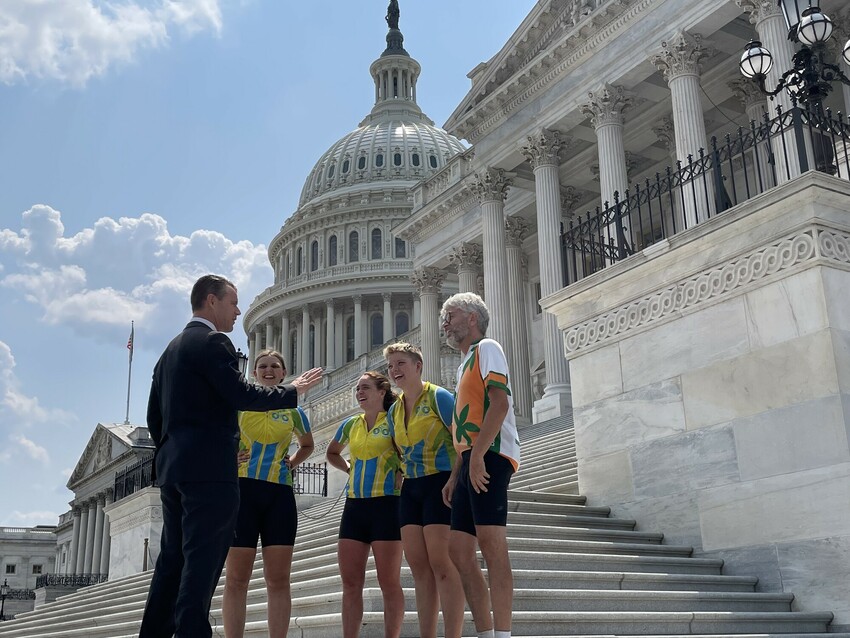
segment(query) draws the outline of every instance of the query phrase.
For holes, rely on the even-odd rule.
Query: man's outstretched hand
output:
[[[303,373],[293,380],[292,383],[299,395],[303,395],[308,390],[320,382],[323,376],[323,368],[314,368]]]

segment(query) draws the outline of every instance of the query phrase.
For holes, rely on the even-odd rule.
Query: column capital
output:
[[[533,169],[543,166],[550,165],[558,166],[560,162],[559,154],[561,150],[569,144],[569,138],[564,138],[559,131],[543,128],[537,133],[527,137],[527,144],[520,149],[522,153],[530,163]]]
[[[476,173],[472,184],[472,188],[478,198],[480,203],[491,201],[503,202],[507,197],[507,192],[512,183],[510,178],[503,169],[488,167],[479,173]]]
[[[354,304],[358,305],[362,304],[362,302],[363,296],[358,294],[359,295],[352,295],[352,300]]]
[[[737,99],[741,102],[745,109],[761,104],[766,104],[768,98],[751,79],[745,78],[739,78],[729,82],[728,85]]]
[[[712,48],[703,45],[701,34],[692,34],[685,31],[679,31],[674,37],[661,43],[662,52],[652,57],[651,61],[662,74],[664,78],[668,83],[672,80],[683,75],[700,75],[702,69],[701,62],[714,52]]]
[[[462,242],[460,245],[453,247],[448,257],[451,264],[457,268],[458,272],[465,270],[470,270],[477,271],[483,263],[483,249],[481,245],[467,242]]]
[[[446,277],[446,273],[438,268],[432,267],[425,267],[413,271],[410,278],[420,295],[429,293],[438,294],[441,286]]]
[[[615,124],[624,125],[624,113],[634,104],[634,95],[622,87],[605,83],[600,89],[588,93],[590,101],[580,106],[582,114],[589,116],[593,127],[597,129],[603,126]]]
[[[385,302],[391,302],[392,298],[392,293],[387,292],[383,292],[381,296],[382,296],[382,300]]]
[[[662,142],[669,153],[674,154],[676,150],[675,133],[675,127],[673,118],[669,116],[664,116],[661,121],[657,126],[652,127],[652,130],[655,134],[658,140]],[[752,81],[748,80],[746,81],[754,85]]]
[[[326,308],[331,309],[335,309],[336,305],[336,299],[332,298],[329,298],[325,300],[325,302]]]
[[[767,18],[778,16],[779,17],[784,17],[778,3],[774,0],[735,0],[735,4],[749,14],[749,19],[750,23],[755,25]]]
[[[507,216],[505,220],[506,242],[508,246],[520,246],[523,240],[527,235],[529,223],[524,219],[516,216]]]
[[[563,185],[560,189],[560,203],[562,216],[571,214],[576,205],[580,203],[584,197],[582,193],[572,185]]]

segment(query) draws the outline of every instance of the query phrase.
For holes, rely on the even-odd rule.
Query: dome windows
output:
[[[327,179],[332,179],[335,171],[335,166],[336,165],[332,164],[328,167],[327,174]]]
[[[379,168],[383,167],[384,163],[384,157],[383,153],[378,153],[375,157],[375,166]]]
[[[318,241],[314,240],[311,244],[310,251],[310,270],[314,271],[318,270],[319,264],[319,246]]]
[[[361,155],[358,159],[358,170],[365,170],[366,166],[366,157],[365,155]]]
[[[355,262],[359,261],[359,235],[358,231],[354,230],[349,235],[349,262]]]
[[[395,321],[395,336],[397,337],[409,331],[409,315],[405,312],[400,312],[396,314]]]
[[[343,174],[347,174],[349,172],[350,168],[350,159],[346,158],[343,163],[342,168],[342,172]]]
[[[420,157],[418,153],[413,153],[411,157],[411,162],[412,166],[417,167],[421,166],[420,165]]]
[[[382,231],[376,227],[371,233],[371,259],[376,260],[382,259]]]
[[[438,166],[438,162],[437,157],[436,155],[432,153],[429,157],[429,161],[430,167],[435,170]]]
[[[303,248],[299,246],[297,250],[296,257],[296,276],[300,276],[302,274],[303,254]]]
[[[328,241],[328,265],[332,267],[337,265],[337,244],[338,240],[336,235],[331,235]]]
[[[402,154],[398,152],[395,152],[393,156],[393,162],[394,166],[398,167],[402,165]]]
[[[399,258],[403,259],[406,258],[406,246],[405,241],[399,238],[395,238],[395,258]]]

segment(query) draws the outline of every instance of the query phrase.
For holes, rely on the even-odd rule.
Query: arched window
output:
[[[291,274],[292,271],[291,266],[291,251],[287,251],[285,261],[285,276],[286,280],[290,279],[292,275]]]
[[[356,230],[349,233],[349,262],[355,262],[359,261],[359,234]]]
[[[420,157],[418,153],[413,153],[411,157],[411,162],[414,167],[418,167],[420,164]]]
[[[319,248],[318,241],[314,240],[311,244],[310,253],[310,270],[315,271],[319,268]]]
[[[350,167],[350,161],[349,159],[345,159],[342,166],[342,173],[346,175],[349,171]]]
[[[376,260],[382,258],[382,233],[380,229],[376,228],[371,231],[371,259]]]
[[[371,347],[374,348],[384,343],[383,326],[383,316],[379,313],[377,313],[372,316],[370,325]]]
[[[405,241],[399,238],[395,238],[395,258],[406,258],[406,246]]]
[[[400,312],[396,314],[395,321],[395,336],[397,337],[409,331],[409,315],[405,312]]]
[[[351,362],[354,358],[355,336],[355,324],[354,317],[349,317],[346,322],[346,362]]]
[[[327,178],[330,179],[333,177],[335,169],[335,165],[331,164],[328,169],[327,174]]]
[[[436,155],[432,154],[429,157],[429,161],[431,168],[432,168],[436,169],[438,165],[438,161]]]
[[[361,156],[358,160],[358,169],[363,171],[366,167],[366,158],[365,156]]]
[[[308,364],[308,368],[314,368],[316,365],[315,356],[316,328],[315,324],[310,324],[309,329],[309,350],[307,354],[309,363]]]
[[[296,270],[296,275],[302,275],[303,251],[302,247],[298,247],[297,251]]]
[[[394,153],[393,158],[393,162],[394,166],[401,166],[402,162],[402,157],[401,153]]]
[[[376,155],[375,160],[375,166],[379,168],[383,166],[384,162],[384,157],[382,153],[380,153]]]
[[[337,235],[333,235],[329,238],[328,245],[328,266],[337,266]]]

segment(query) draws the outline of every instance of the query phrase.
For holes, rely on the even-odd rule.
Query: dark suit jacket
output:
[[[171,341],[155,366],[147,414],[148,429],[156,445],[155,471],[159,485],[201,481],[237,481],[237,455],[239,435],[237,411],[262,411],[297,407],[297,392],[291,385],[271,388],[249,384],[239,372],[236,352],[229,338],[223,333],[212,330],[203,323],[193,321]]]

